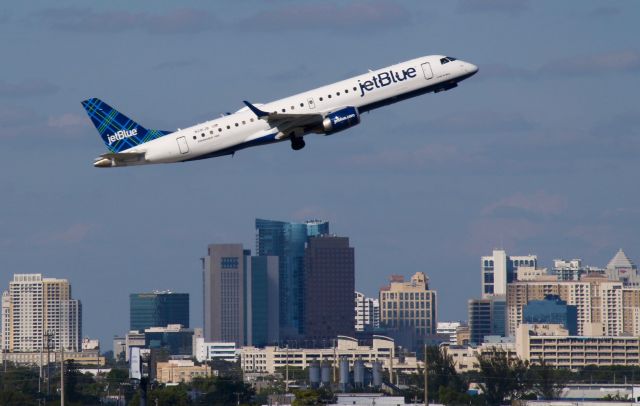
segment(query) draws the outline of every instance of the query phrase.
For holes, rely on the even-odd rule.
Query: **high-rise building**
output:
[[[528,302],[523,308],[523,324],[560,324],[568,331],[569,335],[577,335],[577,307],[572,305],[567,305],[566,301],[561,300],[558,296],[548,295],[542,300],[533,300]]]
[[[447,336],[449,344],[454,345],[461,345],[463,344],[458,344],[457,340],[458,334],[458,329],[464,324],[459,321],[454,321],[452,322],[437,322],[436,330],[436,334],[440,335]]]
[[[256,229],[256,255],[261,256],[277,256],[279,260],[279,280],[280,296],[279,311],[280,339],[298,338],[302,332],[304,311],[303,303],[304,293],[304,260],[305,246],[310,236],[329,234],[329,222],[315,220],[304,223],[297,223],[260,219],[256,219],[255,225]]]
[[[622,282],[625,287],[640,287],[640,277],[637,266],[628,258],[621,248],[610,261],[607,266],[605,272],[609,279]]]
[[[171,324],[179,324],[186,328],[189,327],[189,293],[175,293],[168,291],[157,291],[152,293],[134,293],[130,294],[130,330],[143,330],[152,327],[162,327]]]
[[[425,336],[434,334],[436,330],[436,291],[429,289],[428,278],[423,272],[416,272],[409,281],[405,281],[402,275],[393,275],[389,285],[380,290],[380,320],[382,326],[391,329],[409,329],[414,331],[416,336],[424,340]]]
[[[349,246],[349,238],[323,235],[310,238],[304,255],[304,303],[303,332],[305,340],[328,340],[333,339],[340,335],[351,336],[355,335],[353,298],[355,283],[354,249]]]
[[[208,255],[203,258],[204,335],[206,341],[215,341],[234,342],[240,345],[245,344],[246,332],[246,293],[245,286],[247,274],[249,251],[244,249],[242,244],[210,244],[208,248]]]
[[[494,250],[492,256],[485,256],[481,257],[482,291],[482,297],[486,298],[492,295],[505,295],[507,290],[507,284],[517,280],[517,273],[519,267],[537,268],[537,256],[533,255],[521,256],[508,256],[504,250]]]
[[[471,344],[479,345],[484,342],[486,336],[506,336],[506,301],[504,296],[490,296],[490,297],[479,299],[469,299],[468,305],[469,340]]]
[[[380,327],[380,311],[378,298],[370,298],[359,292],[355,292],[355,330],[361,332],[363,331],[374,330]]]
[[[248,320],[247,345],[262,347],[266,345],[278,343],[279,339],[279,276],[278,257],[272,256],[252,256],[250,260],[250,265],[247,290],[250,294],[247,295],[247,316]]]
[[[563,281],[579,281],[583,276],[604,274],[604,270],[596,267],[583,265],[581,259],[563,260],[565,259],[554,259],[554,265],[549,274],[557,276],[558,280]]]
[[[36,352],[45,347],[45,333],[50,335],[49,343],[52,350],[58,350],[62,347],[69,351],[80,351],[82,340],[82,309],[80,301],[71,298],[71,287],[67,279],[43,278],[41,274],[15,274],[9,285],[9,290],[4,292],[2,298],[2,350],[8,352]]]
[[[544,276],[534,280],[516,282],[509,284],[507,296],[508,312],[508,334],[514,336],[517,328],[522,323],[524,306],[534,300],[543,300],[548,295],[555,295],[570,305],[577,306],[577,329],[578,335],[594,335],[617,336],[624,333],[624,319],[623,292],[628,291],[630,301],[633,291],[638,288],[624,288],[622,282],[610,280],[603,276],[586,276],[577,281],[560,281],[554,276]]]

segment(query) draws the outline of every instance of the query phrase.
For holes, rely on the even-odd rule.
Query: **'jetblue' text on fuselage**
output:
[[[365,92],[373,90],[375,88],[381,88],[390,85],[391,83],[395,83],[403,81],[409,78],[414,78],[417,74],[415,68],[411,67],[412,68],[405,69],[400,72],[395,72],[392,70],[386,71],[373,76],[370,80],[363,82],[357,81],[361,92],[360,96],[363,97]]]

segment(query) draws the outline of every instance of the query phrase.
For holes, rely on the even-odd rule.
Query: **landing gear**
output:
[[[297,137],[293,136],[295,137],[291,137],[291,148],[296,151],[299,150],[303,149],[305,146],[306,145],[304,139],[300,137]]]

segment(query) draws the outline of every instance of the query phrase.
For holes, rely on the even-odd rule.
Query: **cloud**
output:
[[[606,74],[636,72],[640,71],[640,52],[635,50],[628,50],[624,51],[614,51],[587,55],[573,56],[554,60],[542,66],[539,70],[539,74],[543,75],[552,76],[601,75]]]
[[[427,125],[427,127],[434,130],[460,133],[482,133],[517,132],[530,130],[534,128],[533,124],[519,113],[511,112],[483,110],[451,113],[432,120]]]
[[[0,104],[0,137],[13,136],[17,136],[23,134],[29,130],[42,125],[43,121],[43,118],[31,109],[19,106],[3,104]]]
[[[273,8],[258,13],[239,23],[240,28],[247,30],[264,31],[301,30],[325,30],[330,31],[335,30],[353,32],[376,31],[403,26],[411,21],[411,12],[397,3],[379,1],[342,3],[289,4],[280,8]]]
[[[161,62],[153,66],[152,69],[157,71],[168,70],[178,70],[178,69],[191,67],[196,65],[200,62],[196,60],[175,60],[169,61]]]
[[[370,154],[359,154],[348,157],[341,162],[347,166],[370,167],[378,167],[411,168],[422,167],[430,165],[452,162],[460,162],[462,155],[456,146],[452,145],[436,144],[430,144],[408,150],[394,149],[396,150],[383,150]]]
[[[566,196],[550,194],[543,191],[539,191],[534,193],[519,193],[506,197],[483,208],[482,214],[486,216],[499,217],[519,217],[531,215],[545,217],[556,216],[564,212],[567,207],[567,199]]]
[[[633,73],[640,72],[640,51],[634,50],[623,50],[573,56],[551,60],[536,68],[510,66],[506,64],[480,64],[481,73],[476,80],[490,80],[494,79],[505,80],[525,80],[529,81],[545,79],[563,79],[567,77],[586,76],[600,76],[621,73]]]
[[[89,236],[90,232],[93,228],[90,224],[82,223],[76,223],[78,224],[73,224],[62,230],[55,231],[50,233],[46,233],[36,237],[36,242],[43,244],[57,243],[70,244],[78,243],[84,241]]]
[[[54,116],[50,116],[47,121],[47,127],[60,133],[73,136],[81,134],[88,128],[89,121],[87,117],[78,114],[70,113],[63,113],[65,114]]]
[[[460,13],[503,13],[512,15],[521,13],[529,9],[529,0],[459,0],[457,10]]]
[[[59,90],[58,87],[45,80],[37,79],[33,79],[29,80],[24,80],[18,83],[10,83],[0,80],[0,97],[9,98],[40,96],[52,94],[56,93]]]
[[[219,26],[215,18],[208,11],[184,8],[171,10],[165,13],[148,13],[117,10],[113,11],[95,11],[88,8],[65,7],[63,8],[51,8],[33,13],[32,17],[39,23],[43,24],[54,30],[81,33],[115,33],[138,30],[154,34],[185,34],[196,33],[215,29]]]

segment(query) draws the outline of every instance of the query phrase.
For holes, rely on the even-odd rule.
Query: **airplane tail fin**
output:
[[[82,102],[83,106],[100,135],[108,150],[114,153],[118,153],[165,135],[171,133],[170,131],[152,130],[147,129],[141,125],[122,114],[98,98],[91,98]]]

